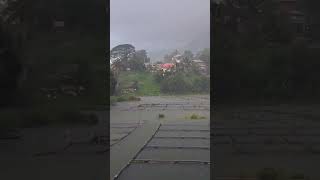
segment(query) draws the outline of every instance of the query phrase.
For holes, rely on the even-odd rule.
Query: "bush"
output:
[[[192,114],[190,117],[190,119],[194,119],[192,120],[199,119],[205,119],[205,117],[203,116],[201,116],[197,114]]]
[[[196,92],[209,92],[210,90],[210,79],[208,77],[200,76],[196,78],[195,79],[193,85],[193,91]]]
[[[183,75],[185,74],[180,73],[179,74],[172,76],[171,76],[167,78],[163,81],[161,82],[160,89],[162,92],[169,93],[183,93],[190,92],[190,91],[192,88],[192,82],[188,78]]]
[[[160,84],[160,90],[165,93],[194,93],[209,92],[210,88],[210,80],[208,77],[204,77],[204,76],[189,72],[190,73],[181,73],[173,74],[165,78]]]
[[[158,117],[160,118],[164,118],[166,116],[163,114],[159,114]]]

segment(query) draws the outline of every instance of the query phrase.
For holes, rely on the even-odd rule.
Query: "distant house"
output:
[[[180,63],[181,62],[183,58],[182,55],[178,54],[172,57],[172,62],[175,63]]]
[[[198,66],[198,68],[201,74],[202,73],[203,75],[207,75],[208,73],[209,66],[203,61],[201,60],[192,60],[192,62],[197,68]]]
[[[161,70],[165,72],[167,71],[171,71],[175,66],[175,64],[173,63],[163,63],[165,64],[160,64]]]

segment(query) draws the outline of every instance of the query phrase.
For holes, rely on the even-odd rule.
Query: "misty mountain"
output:
[[[206,48],[210,48],[210,34],[208,31],[207,33],[203,33],[199,34],[194,38],[183,46],[181,47],[177,47],[178,51],[182,54],[184,50],[190,50],[195,54],[200,51]],[[167,48],[165,49],[160,49],[148,50],[148,55],[151,59],[151,62],[161,61],[166,54],[172,53],[175,49],[173,48]]]
[[[149,50],[148,53],[148,57],[150,57],[151,62],[153,62],[162,61],[164,56],[167,54],[168,54],[174,51],[176,49],[158,49],[156,50]]]
[[[210,48],[210,33],[202,33],[204,34],[200,34],[190,42],[188,43],[183,47],[180,49],[186,50],[190,50],[194,53],[196,53],[206,48]]]

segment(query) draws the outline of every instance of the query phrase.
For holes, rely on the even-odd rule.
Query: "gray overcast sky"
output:
[[[209,34],[210,26],[210,0],[111,0],[110,15],[110,26],[111,48],[119,44],[128,43],[135,45],[136,49],[157,50],[169,48],[178,48],[190,42],[205,33]]]

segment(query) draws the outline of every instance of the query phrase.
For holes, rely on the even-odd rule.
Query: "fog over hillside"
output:
[[[153,62],[163,59],[164,55],[165,55],[172,52],[176,49],[180,51],[181,53],[185,50],[190,50],[195,54],[205,48],[210,48],[210,32],[206,32],[208,33],[202,33],[197,36],[196,37],[195,39],[191,40],[185,44],[184,44],[181,46],[175,48],[167,49],[159,49],[153,50],[151,49],[148,53],[150,57]]]
[[[161,58],[167,53],[177,49],[179,50],[188,49],[195,51],[209,46],[210,14],[210,0],[183,0],[185,1],[177,0],[134,0],[113,0],[110,2],[111,18],[110,27],[111,47],[121,44],[132,44],[138,49],[146,49],[153,60]]]

